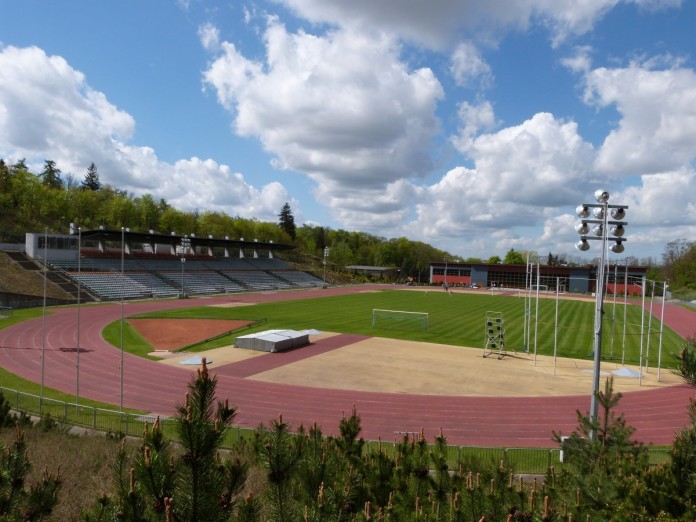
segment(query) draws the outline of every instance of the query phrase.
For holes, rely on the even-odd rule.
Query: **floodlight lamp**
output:
[[[589,225],[584,220],[583,222],[576,224],[575,227],[576,232],[580,234],[581,235],[585,235],[589,233]]]
[[[596,191],[595,191],[594,195],[597,202],[602,203],[606,203],[609,199],[609,193],[601,189],[600,189]]]
[[[603,225],[598,225],[594,227],[592,231],[596,236],[601,237],[604,235]]]
[[[605,215],[604,210],[602,207],[595,207],[593,210],[593,215],[598,219],[603,219]]]
[[[611,234],[616,237],[621,237],[623,236],[625,232],[625,228],[622,224],[618,224],[618,225],[612,227],[611,230]]]
[[[614,208],[612,209],[611,210],[611,215],[613,219],[620,220],[624,219],[625,215],[625,209],[623,208]]]
[[[589,243],[585,238],[581,238],[575,245],[576,249],[582,251],[586,251],[590,249],[590,247]]]
[[[576,208],[576,212],[579,217],[584,219],[585,218],[589,217],[590,213],[590,211],[588,207],[584,205],[580,205]]]
[[[611,245],[610,248],[612,252],[620,254],[624,251],[624,247],[621,241],[617,241],[617,242]]]

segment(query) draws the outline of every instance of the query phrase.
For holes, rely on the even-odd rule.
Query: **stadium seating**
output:
[[[284,260],[276,258],[249,258],[217,257],[198,254],[186,256],[185,263],[176,255],[138,253],[122,257],[119,252],[100,253],[83,248],[81,261],[73,260],[55,260],[51,263],[55,269],[83,286],[96,296],[104,300],[136,299],[158,297],[171,297],[179,295],[202,295],[256,291],[266,291],[302,288],[321,287],[325,282],[305,272],[295,270]]]

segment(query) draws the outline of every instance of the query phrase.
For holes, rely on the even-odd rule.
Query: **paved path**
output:
[[[423,395],[342,390],[272,383],[245,378],[254,372],[255,359],[237,363],[237,369],[221,367],[217,370],[219,399],[227,398],[240,409],[237,424],[253,428],[281,415],[296,427],[317,422],[326,433],[336,433],[339,420],[355,406],[362,419],[363,436],[368,439],[394,440],[396,432],[416,432],[422,429],[431,439],[441,428],[451,444],[516,447],[550,447],[552,430],[570,433],[576,426],[576,410],[588,411],[589,396],[503,398]],[[101,334],[103,327],[121,317],[166,308],[188,307],[194,305],[286,300],[318,297],[359,291],[356,287],[307,291],[229,296],[182,301],[168,301],[82,306],[80,310],[80,355],[79,366],[80,396],[118,405],[121,399],[121,361],[123,365],[123,406],[164,414],[173,414],[175,404],[183,399],[187,383],[193,371],[146,360],[124,353],[105,342]],[[0,330],[0,367],[38,383],[41,379],[41,353],[45,352],[44,385],[75,394],[77,377],[77,310],[73,308],[51,309],[45,320],[44,330],[42,317]],[[676,431],[689,423],[686,408],[689,398],[695,392],[684,385],[626,393],[620,405],[628,423],[637,429],[635,438],[647,443],[670,444]],[[665,323],[683,335],[694,335],[688,330],[696,325],[696,313],[670,305],[665,309]],[[339,336],[320,340],[311,349],[320,352],[330,350],[350,340],[350,336]],[[287,360],[308,355],[299,350],[285,355]]]

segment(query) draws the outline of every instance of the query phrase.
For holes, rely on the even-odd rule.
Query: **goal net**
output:
[[[425,312],[418,312],[395,310],[377,309],[373,309],[372,316],[372,327],[389,328],[403,328],[427,331],[428,329],[429,314]]]

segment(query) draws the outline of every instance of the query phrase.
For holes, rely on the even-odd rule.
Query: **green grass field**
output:
[[[324,297],[230,308],[201,307],[158,312],[139,316],[144,317],[244,319],[262,320],[261,324],[251,329],[243,330],[243,334],[270,329],[316,329],[322,331],[349,333],[462,346],[483,348],[486,340],[486,314],[491,311],[503,314],[507,350],[524,350],[525,298],[488,294],[453,293],[449,295],[441,291],[424,292],[399,290],[391,290],[331,297]],[[529,351],[544,355],[553,355],[555,335],[557,339],[556,351],[559,357],[583,358],[592,356],[594,313],[594,302],[564,299],[558,301],[558,331],[555,330],[556,298],[551,294],[537,303],[534,299],[531,304],[530,338]],[[648,335],[648,313],[644,318],[645,335],[641,335],[641,307],[629,304],[626,308],[626,321],[624,326],[624,305],[607,300],[605,304],[602,357],[620,360],[624,354],[626,364],[638,364],[642,344],[644,357],[649,354],[650,365],[656,366],[660,349],[659,320],[653,317]],[[429,313],[429,325],[426,332],[418,322],[406,321],[380,322],[372,328],[372,312],[375,308]],[[662,342],[662,367],[671,367],[674,362],[673,356],[683,339],[665,327]],[[232,344],[239,332],[196,347],[194,351]],[[120,342],[120,326],[118,322],[109,326],[106,338],[116,345]],[[124,334],[126,349],[130,349],[128,337]],[[138,341],[140,354],[145,350]]]

